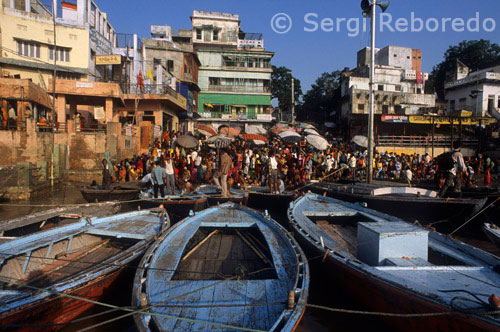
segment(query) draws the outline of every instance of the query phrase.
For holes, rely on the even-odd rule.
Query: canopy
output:
[[[293,131],[287,130],[289,131],[284,131],[279,133],[278,136],[281,138],[289,137],[291,136],[300,138],[301,136],[297,133],[294,131]]]
[[[308,135],[316,135],[320,136],[320,134],[314,129],[313,129],[308,128],[304,129],[304,132]]]
[[[196,126],[196,130],[202,134],[208,137],[212,136],[217,134],[217,133],[210,125],[202,124],[197,124]]]
[[[306,141],[315,148],[322,151],[328,149],[329,145],[326,139],[318,135],[309,135],[306,137]]]
[[[245,141],[252,140],[259,140],[265,142],[269,141],[268,140],[267,137],[266,137],[262,135],[252,134],[243,134],[242,136]]]
[[[362,147],[367,148],[368,146],[368,138],[365,136],[361,135],[357,135],[353,137],[352,140],[354,143]]]
[[[246,128],[245,132],[248,134],[258,134],[265,135],[267,132],[262,126],[258,125],[247,125]]]
[[[175,141],[175,143],[184,148],[190,149],[191,148],[196,148],[198,145],[198,140],[194,137],[190,135],[185,135],[178,137]]]
[[[220,134],[208,138],[207,141],[208,143],[212,144],[217,148],[223,148],[229,146],[232,142],[233,140],[229,137]]]
[[[285,131],[283,132],[282,132],[278,135],[282,141],[286,143],[291,144],[297,143],[301,141],[301,136],[297,133],[293,131]]]
[[[229,136],[237,136],[241,133],[241,129],[238,125],[234,124],[229,125],[231,126],[225,125],[221,125],[218,129],[219,134],[221,134]]]

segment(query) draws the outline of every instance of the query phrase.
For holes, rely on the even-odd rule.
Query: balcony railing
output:
[[[128,94],[148,94],[165,95],[167,94],[175,98],[177,98],[178,93],[167,84],[156,85],[158,84],[144,84],[142,87],[137,84],[131,83],[122,83],[120,85],[123,93]]]
[[[214,91],[236,92],[254,92],[269,93],[270,91],[269,87],[265,86],[246,86],[224,85],[216,85],[210,84],[209,86],[209,90]]]

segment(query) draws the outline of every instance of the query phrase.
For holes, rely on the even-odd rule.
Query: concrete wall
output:
[[[227,45],[238,45],[239,18],[238,15],[222,13],[217,13],[198,11],[193,11],[192,24],[193,32],[192,39],[194,43],[205,43]],[[214,29],[219,31],[217,41],[213,40],[213,31]],[[197,39],[197,29],[202,29],[202,39]],[[214,28],[207,28],[207,26],[211,26]]]
[[[473,111],[473,116],[486,116],[488,109],[488,101],[490,96],[494,96],[494,103],[496,108],[498,108],[500,101],[500,84],[489,83],[491,84],[483,83],[479,83],[474,85],[464,85],[451,90],[447,90],[445,98],[448,102],[448,111],[451,111],[451,105],[453,100],[455,103],[455,110],[464,109]],[[481,91],[481,93],[477,93],[477,98],[471,98],[472,90]],[[465,106],[461,107],[460,99],[465,98]]]

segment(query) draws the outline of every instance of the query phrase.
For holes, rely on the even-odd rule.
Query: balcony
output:
[[[216,85],[210,84],[208,90],[211,91],[231,92],[256,93],[270,93],[270,88],[267,86],[247,86],[225,85]]]

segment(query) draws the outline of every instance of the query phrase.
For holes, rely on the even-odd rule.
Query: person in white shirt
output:
[[[269,178],[270,192],[273,193],[279,193],[278,186],[279,186],[278,179],[278,164],[274,151],[270,153],[269,164],[269,169],[270,173]]]
[[[175,174],[173,164],[173,162],[170,156],[170,154],[167,154],[165,163],[166,183],[166,191],[167,195],[174,195],[175,193]]]

